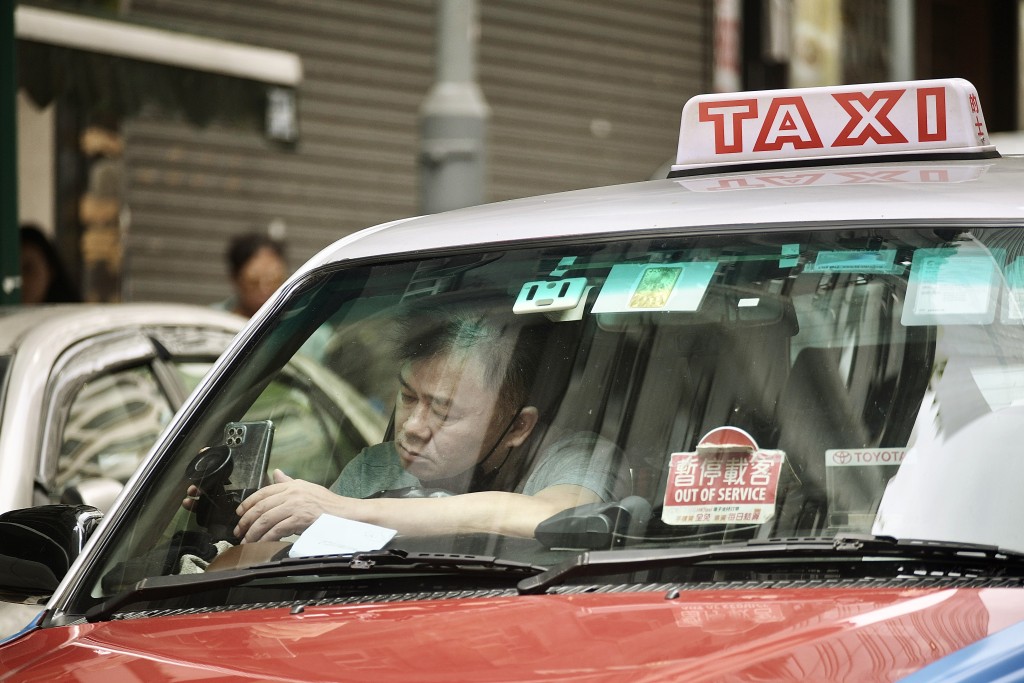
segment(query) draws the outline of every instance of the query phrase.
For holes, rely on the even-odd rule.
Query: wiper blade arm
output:
[[[406,569],[424,567],[434,569],[450,568],[455,569],[475,568],[494,569],[502,571],[521,571],[533,574],[546,570],[546,566],[536,565],[499,558],[495,556],[451,553],[409,552],[398,549],[366,551],[351,554],[292,558],[286,557],[271,563],[251,566],[250,570],[272,569],[278,567],[302,568],[303,573],[316,573],[305,571],[305,565],[326,562],[334,565],[347,566],[352,569],[376,569],[380,570],[390,567]]]
[[[846,535],[830,538],[803,538],[757,539],[739,543],[707,547],[592,551],[582,553],[559,565],[518,582],[517,589],[520,594],[538,594],[569,579],[583,575],[594,575],[671,566],[690,566],[740,560],[766,560],[812,558],[847,558],[880,557],[888,559],[903,559],[947,564],[952,562],[979,565],[988,563],[1009,564],[1024,567],[1024,554],[988,545],[956,543],[865,535]]]
[[[126,605],[146,600],[159,600],[202,591],[236,586],[256,580],[282,577],[311,576],[320,574],[339,575],[371,571],[383,573],[408,573],[424,569],[454,573],[487,573],[492,572],[531,575],[544,571],[546,567],[487,556],[421,552],[409,553],[399,550],[390,549],[341,555],[289,558],[239,569],[207,572],[199,574],[156,576],[142,579],[129,588],[90,608],[85,615],[88,622],[105,621]]]
[[[745,543],[706,547],[660,549],[656,550],[618,550],[585,552],[535,576],[526,578],[516,584],[519,594],[539,594],[576,576],[630,570],[648,569],[664,566],[689,566],[714,560],[730,560],[740,558],[775,557],[783,554],[788,555],[793,552],[793,547],[788,544],[767,547],[755,546]],[[810,555],[815,555],[832,550],[832,543],[823,541],[812,545],[800,544],[800,550]]]

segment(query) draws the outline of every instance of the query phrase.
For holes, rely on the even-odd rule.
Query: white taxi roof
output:
[[[673,168],[679,177],[506,201],[388,223],[344,237],[310,260],[302,271],[335,261],[479,244],[660,230],[718,229],[722,227],[795,226],[834,222],[873,222],[921,224],[927,222],[1024,222],[1024,157],[1001,157],[990,140],[974,87],[961,79],[730,94],[733,100],[746,100],[761,118],[748,117],[752,133],[744,139],[751,149],[724,155],[682,152]],[[811,122],[818,141],[860,140],[862,144],[796,149]],[[686,106],[699,114],[703,102],[710,111],[727,96],[715,95],[692,99]],[[764,155],[752,149],[768,121],[764,139],[781,148]],[[689,114],[684,112],[680,146],[692,135],[685,123]],[[806,114],[802,130],[792,119]],[[714,118],[699,126],[714,128]],[[833,120],[817,113],[827,109]],[[778,142],[790,134],[788,145]],[[948,139],[937,141],[940,132]]]

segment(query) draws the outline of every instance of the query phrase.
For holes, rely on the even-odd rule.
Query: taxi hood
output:
[[[63,680],[73,672],[148,680],[181,680],[214,676],[219,680],[373,680],[378,682],[420,680],[608,681],[629,679],[645,681],[746,679],[895,681],[1024,619],[1024,597],[1012,589],[820,588],[667,592],[664,586],[628,593],[496,597],[387,603],[307,606],[155,617],[37,630],[24,635],[17,657],[5,656],[3,680]]]

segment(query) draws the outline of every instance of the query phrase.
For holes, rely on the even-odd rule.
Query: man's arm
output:
[[[238,509],[241,519],[235,532],[244,542],[271,541],[302,532],[323,513],[395,529],[402,535],[425,536],[482,532],[531,538],[538,523],[562,510],[600,500],[598,495],[583,487],[566,484],[554,485],[531,495],[493,491],[488,491],[438,498],[402,499],[389,498],[357,499],[340,496],[323,487],[300,480],[292,480],[279,471],[274,471],[275,484],[265,487],[242,502]]]

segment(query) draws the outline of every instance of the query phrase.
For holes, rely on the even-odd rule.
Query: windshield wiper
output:
[[[142,601],[165,599],[207,590],[238,586],[255,580],[302,576],[329,575],[341,575],[371,572],[375,574],[408,574],[426,570],[436,574],[511,575],[515,577],[532,576],[544,571],[548,567],[512,561],[489,556],[404,551],[390,549],[341,555],[288,558],[244,568],[195,574],[146,577],[129,588],[88,609],[85,615],[88,622],[105,621],[126,605]]]
[[[916,561],[927,565],[969,567],[991,575],[993,566],[1014,568],[1019,575],[1024,575],[1024,553],[1003,550],[995,546],[924,540],[911,540],[869,535],[846,535],[828,538],[801,538],[757,539],[744,542],[705,547],[620,550],[586,552],[518,583],[517,589],[520,594],[539,594],[572,578],[666,567],[689,567],[744,562],[808,559],[821,560],[858,560],[876,558],[892,561]]]

